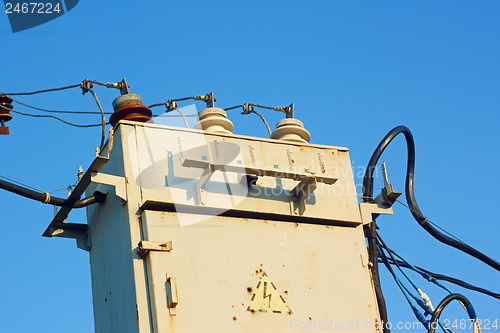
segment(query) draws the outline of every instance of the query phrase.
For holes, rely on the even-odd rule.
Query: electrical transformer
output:
[[[291,118],[282,119],[269,139],[232,134],[232,125],[221,108],[209,107],[199,113],[198,127],[193,129],[122,120],[115,125],[107,143],[81,178],[70,199],[99,192],[106,195],[105,202],[87,206],[88,225],[63,222],[71,209],[62,207],[43,235],[75,238],[79,247],[89,252],[91,269],[95,330],[100,333],[239,332],[288,332],[316,330],[330,330],[356,332],[379,332],[380,317],[371,274],[363,227],[372,220],[372,214],[391,213],[391,208],[374,203],[358,204],[348,148],[308,144],[309,134],[298,120]]]

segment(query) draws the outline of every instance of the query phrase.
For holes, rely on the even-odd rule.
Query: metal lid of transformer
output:
[[[234,128],[233,124],[227,117],[226,111],[220,108],[214,107],[214,103],[216,100],[213,96],[213,92],[204,96],[195,96],[195,100],[204,100],[207,104],[207,108],[201,110],[198,114],[199,120],[195,127],[195,128],[202,129],[206,131],[220,133],[231,133]]]

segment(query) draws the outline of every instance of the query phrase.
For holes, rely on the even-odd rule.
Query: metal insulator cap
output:
[[[310,139],[310,133],[305,129],[303,124],[300,120],[293,118],[286,118],[279,121],[276,126],[276,129],[272,132],[271,137],[272,139],[276,139],[304,143],[308,143]]]
[[[152,110],[142,104],[142,99],[139,95],[133,94],[124,94],[114,100],[112,103],[114,111],[109,120],[111,124],[114,128],[120,120],[127,120],[132,121],[143,122],[152,121]]]
[[[10,104],[14,101],[9,97],[4,95],[0,95],[0,105],[2,106],[0,109],[0,135],[8,135],[9,133],[9,127],[5,127],[5,122],[9,121],[12,119],[12,115],[11,115],[9,110],[7,109],[13,109],[12,105]]]
[[[227,117],[226,111],[220,108],[214,107],[210,107],[202,110],[198,113],[199,119],[198,123],[196,124],[194,128],[201,129],[212,132],[227,133],[232,133],[234,126],[233,124]]]

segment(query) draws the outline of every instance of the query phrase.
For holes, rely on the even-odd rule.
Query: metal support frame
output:
[[[90,242],[88,232],[88,225],[84,224],[70,223],[64,222],[68,216],[72,209],[72,207],[62,207],[46,229],[42,236],[47,237],[60,237],[73,238],[77,240],[77,246],[82,249],[89,251],[90,249]],[[108,162],[108,157],[97,156],[89,168],[85,173],[68,198],[68,200],[79,200],[91,182],[92,174],[98,172],[104,164]]]
[[[312,173],[298,172],[291,170],[284,170],[261,167],[251,167],[242,165],[222,164],[218,162],[218,151],[217,146],[218,142],[215,142],[215,160],[209,145],[208,150],[208,157],[203,158],[193,157],[187,157],[182,148],[182,143],[179,141],[180,153],[180,162],[183,167],[204,169],[204,171],[196,184],[197,198],[197,205],[203,205],[203,197],[202,193],[207,183],[215,171],[233,172],[245,175],[264,176],[288,179],[296,180],[300,182],[291,192],[291,200],[299,202],[303,201],[305,206],[305,199],[317,188],[317,182],[332,185],[339,179],[322,175],[317,175]],[[298,210],[303,214],[305,207]]]
[[[303,215],[306,209],[306,200],[309,195],[313,193],[313,192],[317,187],[316,177],[309,177],[303,179],[291,190],[290,195],[290,200],[292,213],[298,215]]]

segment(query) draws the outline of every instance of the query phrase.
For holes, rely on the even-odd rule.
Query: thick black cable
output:
[[[81,86],[80,82],[79,84],[71,85],[57,88],[53,88],[41,90],[31,92],[27,92],[7,93],[0,93],[0,95],[31,95],[48,92],[57,91],[74,88],[78,87],[82,87]]]
[[[383,294],[380,281],[378,261],[377,246],[376,238],[377,232],[377,226],[375,221],[365,226],[365,235],[367,239],[368,245],[368,251],[369,259],[372,264],[371,271],[372,278],[374,287],[381,320],[386,323],[388,322],[388,316],[386,303]],[[384,333],[390,333],[390,329],[384,324],[383,329]]]
[[[466,309],[470,319],[476,324],[477,317],[475,311],[470,302],[466,297],[458,293],[454,293],[446,296],[437,306],[431,317],[429,324],[429,328],[428,333],[434,333],[437,327],[437,324],[441,314],[444,309],[450,302],[454,300],[458,300],[464,307]]]
[[[50,196],[47,192],[43,193],[38,192],[0,179],[0,188],[19,195],[44,203],[59,206],[65,207],[80,208],[96,203],[105,202],[106,195],[99,192],[95,192],[94,195],[88,197],[80,200],[71,200],[55,197]]]
[[[440,232],[432,226],[422,214],[415,199],[413,185],[415,161],[415,149],[413,137],[410,130],[404,126],[398,126],[389,132],[378,145],[369,162],[363,181],[363,192],[362,201],[367,202],[372,201],[373,193],[373,174],[380,156],[391,141],[400,133],[404,134],[407,144],[407,168],[405,192],[408,205],[415,220],[430,234],[439,241],[456,248],[480,260],[499,271],[500,271],[500,263],[489,257],[472,247],[464,243],[458,241]]]

